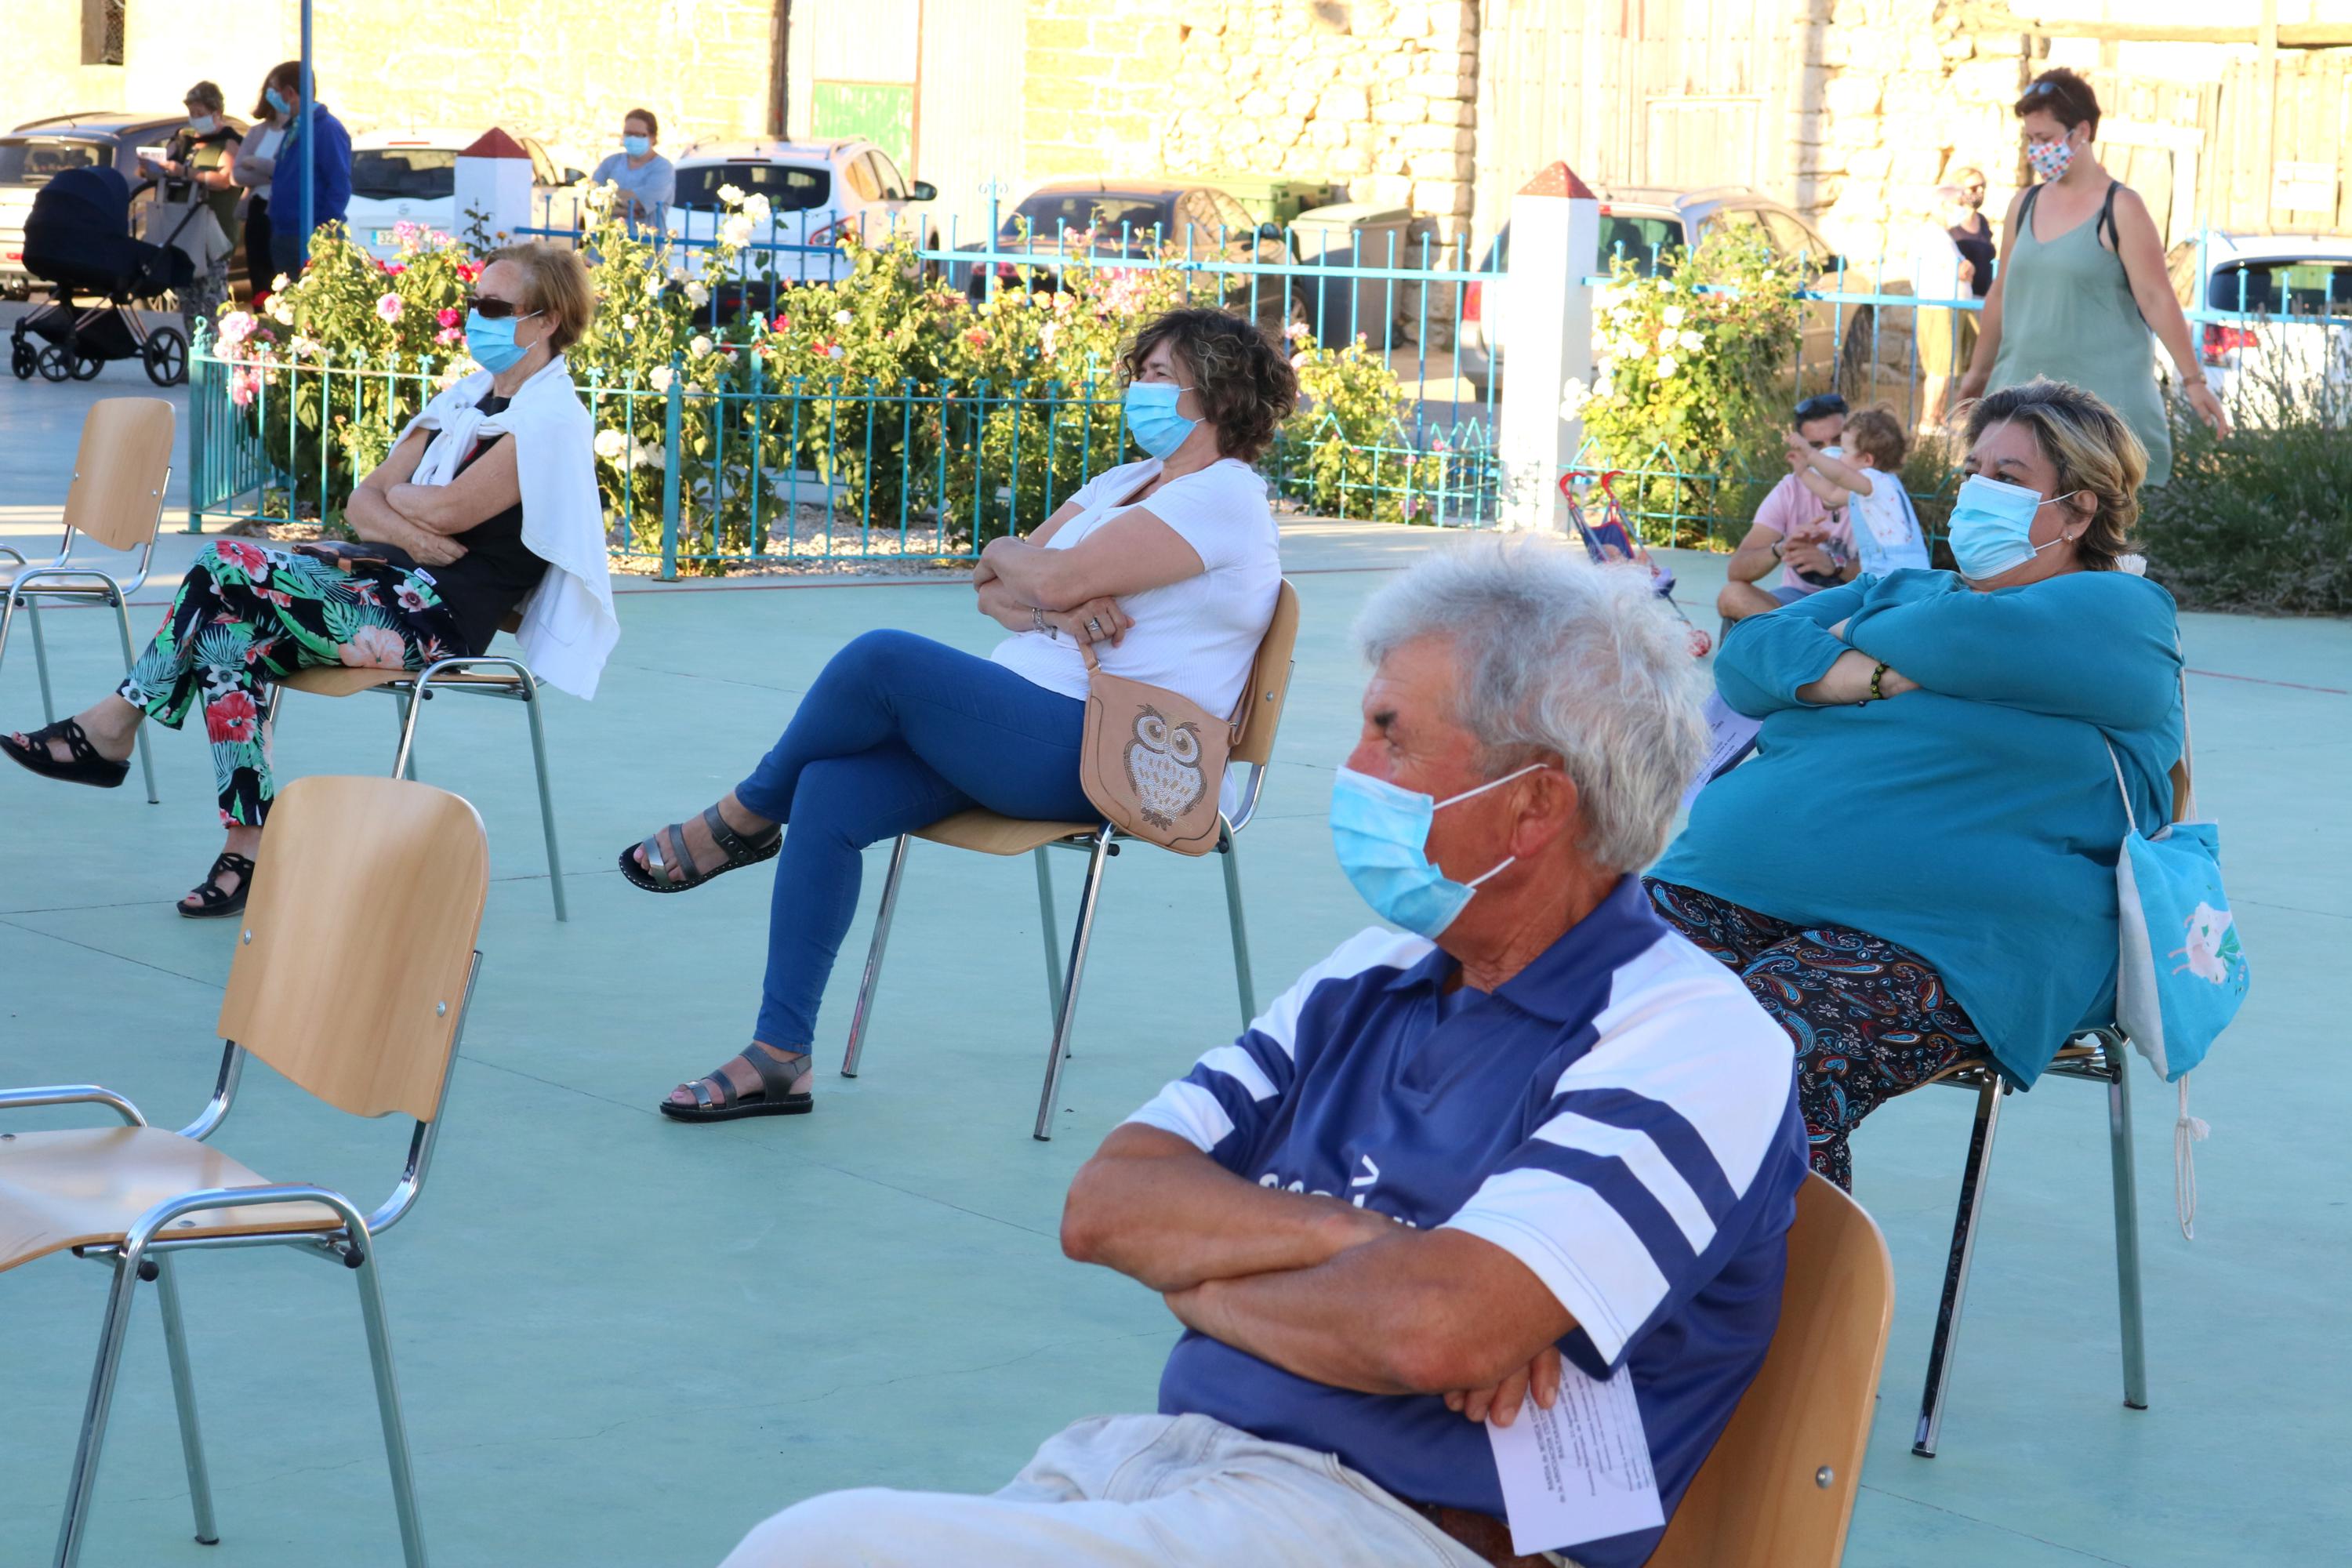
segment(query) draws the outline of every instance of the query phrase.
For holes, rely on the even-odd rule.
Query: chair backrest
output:
[[[217,1030],[317,1097],[353,1115],[374,1117],[399,1110],[428,1122],[435,1117],[461,1016],[487,889],[487,843],[479,817],[466,799],[426,785],[386,777],[317,777],[297,779],[278,798],[241,927]]]
[[[68,526],[117,551],[135,550],[153,540],[160,522],[163,493],[171,466],[175,416],[172,404],[164,399],[141,396],[102,399],[87,413],[63,516]]]
[[[1894,1290],[1891,1261],[1876,1225],[1853,1200],[1818,1174],[1809,1174],[1798,1194],[1779,1325],[1765,1362],[1674,1515],[1649,1568],[1837,1568],[1853,1506],[1890,1321]]]
[[[1299,617],[1298,602],[1295,588],[1285,579],[1280,584],[1276,604],[1252,668],[1244,698],[1241,736],[1230,753],[1230,761],[1265,766],[1270,759],[1289,683]]]

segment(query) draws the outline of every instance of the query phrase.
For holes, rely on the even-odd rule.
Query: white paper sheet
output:
[[[1663,1525],[1664,1516],[1636,1396],[1629,1372],[1622,1366],[1610,1380],[1600,1382],[1564,1363],[1559,1398],[1548,1411],[1528,1398],[1509,1427],[1486,1426],[1499,1474],[1515,1552],[1524,1554],[1570,1549],[1579,1544]]]

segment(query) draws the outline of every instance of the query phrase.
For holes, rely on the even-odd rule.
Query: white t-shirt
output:
[[[285,129],[271,124],[263,128],[256,133],[249,150],[256,156],[274,158],[278,149],[285,136]],[[269,199],[274,183],[274,178],[251,188],[253,195],[266,202]]]
[[[1055,532],[1043,548],[1069,549],[1132,504],[1140,505],[1182,537],[1202,560],[1202,573],[1118,600],[1133,624],[1118,646],[1097,645],[1097,657],[1106,672],[1173,690],[1214,714],[1229,714],[1238,701],[1280,591],[1278,539],[1263,479],[1247,465],[1230,458],[1171,481],[1139,503],[1127,500],[1160,473],[1157,458],[1117,467],[1096,477],[1070,498],[1082,508]],[[991,658],[1038,685],[1082,700],[1087,695],[1088,670],[1074,640],[1029,630],[1010,636],[993,648]]]
[[[1914,510],[1896,474],[1868,468],[1872,488],[1868,494],[1853,494],[1849,505],[1852,537],[1862,573],[1882,578],[1896,569],[1927,569],[1931,561]]]

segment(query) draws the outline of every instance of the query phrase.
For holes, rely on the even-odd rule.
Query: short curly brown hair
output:
[[[1123,349],[1118,363],[1123,380],[1135,381],[1150,355],[1164,342],[1182,364],[1227,457],[1253,463],[1273,441],[1277,427],[1297,409],[1298,391],[1296,374],[1283,349],[1250,321],[1211,308],[1184,308],[1168,311],[1140,328]]]

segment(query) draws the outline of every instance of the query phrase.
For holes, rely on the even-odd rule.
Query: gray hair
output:
[[[1431,553],[1375,595],[1360,618],[1356,632],[1365,656],[1376,664],[1407,644],[1430,637],[1448,639],[1461,666],[1454,719],[1478,741],[1489,777],[1545,755],[1558,756],[1579,793],[1585,854],[1603,868],[1629,872],[1647,864],[1662,847],[1682,793],[1696,772],[1707,746],[1697,674],[1684,625],[1658,603],[1647,570],[1636,565],[1596,566],[1570,545],[1536,536],[1484,536]]]

